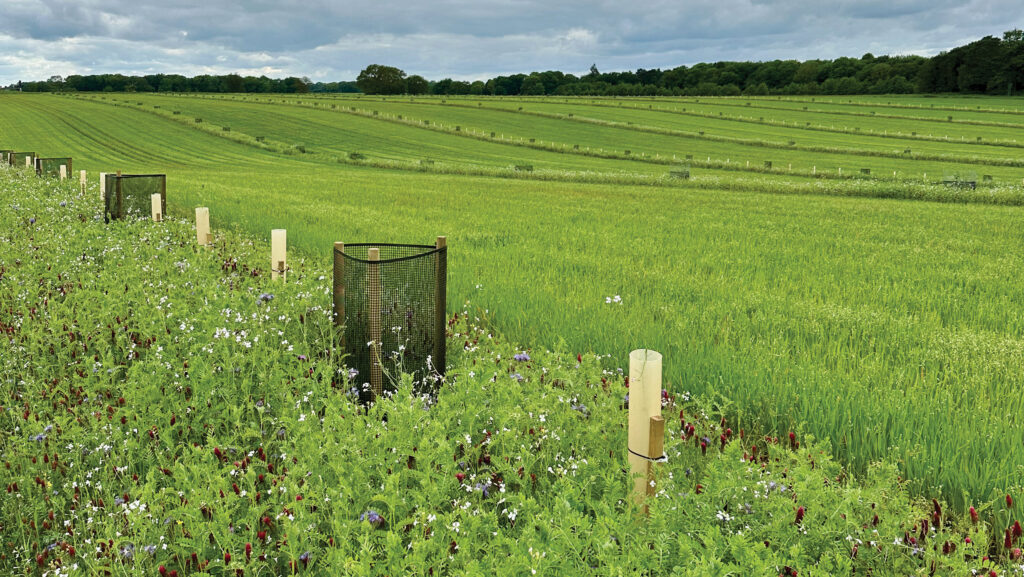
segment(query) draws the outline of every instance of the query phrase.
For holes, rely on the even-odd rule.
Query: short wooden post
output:
[[[650,494],[654,494],[653,461],[662,457],[664,423],[661,417],[662,365],[662,355],[654,350],[639,349],[630,352],[629,399],[628,456],[631,474],[634,479],[634,497],[639,504]],[[648,507],[644,504],[644,513],[648,513]]]
[[[334,243],[333,295],[334,317],[336,326],[345,324],[345,311],[344,300],[345,296],[344,273],[345,258],[344,257],[344,243],[339,241]],[[342,337],[342,347],[344,342]]]
[[[59,170],[60,180],[62,181],[66,180],[68,176],[67,165],[62,164],[61,166],[60,164]]]
[[[86,191],[87,179],[87,174],[86,170],[81,170],[80,173],[80,182],[79,180],[81,192],[84,195]]]
[[[105,201],[105,185],[106,177],[107,173],[102,172],[99,174],[100,194],[101,200]]]
[[[367,273],[369,278],[367,283],[369,295],[369,329],[371,360],[370,382],[374,400],[382,393],[381,340],[381,283],[379,265],[380,256],[378,248],[369,248],[368,253],[368,262]]]
[[[272,250],[271,260],[272,280],[279,279],[286,280],[286,229],[273,229],[271,232]]]
[[[25,166],[28,167],[32,167],[33,163],[33,158],[27,155],[25,161],[26,159]]]
[[[196,207],[196,220],[197,242],[200,246],[205,246],[212,243],[212,235],[210,232],[209,215],[209,211],[208,207]]]
[[[446,260],[446,256],[442,256],[440,249],[446,249],[446,236],[437,236],[435,248],[439,250],[435,258],[435,331],[441,335],[440,339],[435,341],[432,357],[432,362],[437,373],[443,373],[446,368],[446,344],[445,339],[447,317],[446,312]]]
[[[155,193],[151,195],[151,205],[152,217],[155,222],[162,222],[162,212],[161,193]]]

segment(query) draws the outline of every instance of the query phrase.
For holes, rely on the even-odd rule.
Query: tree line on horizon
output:
[[[193,77],[159,74],[143,76],[103,75],[55,77],[39,82],[19,82],[14,88],[29,92],[62,91],[273,93],[334,93],[480,95],[729,96],[746,95],[947,93],[999,94],[1014,95],[1024,89],[1024,31],[1017,29],[1005,32],[1002,38],[990,36],[929,58],[921,56],[875,56],[869,53],[859,58],[842,57],[832,60],[776,60],[760,62],[714,62],[673,68],[601,73],[595,64],[582,77],[555,71],[508,75],[472,82],[449,79],[430,81],[418,75],[408,75],[397,67],[373,64],[364,69],[355,81],[313,82],[306,78],[271,79],[265,76],[207,75]]]

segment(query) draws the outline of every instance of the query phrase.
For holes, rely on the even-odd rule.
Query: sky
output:
[[[595,63],[600,71],[669,68],[701,62],[858,57],[866,53],[929,56],[989,35],[1000,37],[1005,30],[1024,27],[1019,0],[646,0],[637,3],[620,0],[433,0],[427,1],[367,0],[216,0],[180,2],[172,0],[0,0],[0,85],[77,74],[229,74],[308,77],[315,81],[353,80],[369,64],[386,64],[429,79],[478,80],[498,75],[547,70],[584,74]]]

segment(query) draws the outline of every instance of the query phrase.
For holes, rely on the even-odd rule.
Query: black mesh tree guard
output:
[[[55,158],[36,158],[36,171],[38,176],[45,176],[60,177],[60,165],[66,166],[66,174],[69,179],[72,172],[72,157],[57,157]]]
[[[387,389],[392,391],[401,372],[412,374],[417,391],[426,391],[446,370],[446,311],[447,247],[442,236],[435,246],[373,243],[355,244],[336,243],[334,250],[334,291],[335,323],[343,324],[342,349],[346,355],[352,383],[359,388],[361,401],[370,401]]]
[[[26,163],[26,158],[33,159],[35,158],[35,152],[12,152],[10,156],[10,165],[18,168],[30,165]]]
[[[152,194],[161,193],[161,214],[166,216],[166,175],[118,175],[107,174],[105,178],[105,188],[104,192],[105,204],[105,223],[117,219],[147,217],[151,215],[152,201]]]

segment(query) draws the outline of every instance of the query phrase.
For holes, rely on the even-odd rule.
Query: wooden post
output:
[[[206,207],[196,207],[196,220],[197,242],[200,246],[205,246],[212,243],[212,234],[210,233],[209,216],[209,209]]]
[[[106,173],[102,171],[99,176],[100,189],[100,193],[101,201],[105,201],[105,189]]]
[[[447,320],[446,311],[446,261],[442,264],[444,256],[438,251],[435,258],[435,331],[442,335],[440,339],[434,342],[434,348],[432,352],[432,362],[437,373],[443,373],[446,368],[446,324]],[[446,249],[446,236],[438,236],[436,240],[436,249]]]
[[[272,249],[271,267],[273,280],[279,279],[286,280],[286,229],[274,229],[271,231]]]
[[[28,167],[32,167],[34,158],[27,156],[26,157],[26,161],[25,166]]]
[[[653,494],[653,459],[661,458],[664,432],[664,423],[661,417],[662,365],[662,355],[654,350],[639,349],[630,352],[629,397],[628,457],[631,475],[634,479],[634,497],[638,503],[642,502],[648,494]],[[643,511],[647,513],[646,504]]]
[[[664,418],[660,415],[655,416],[651,416],[649,422],[649,456],[652,458],[661,458],[664,452]],[[647,475],[646,494],[648,497],[656,495],[656,486],[654,482],[653,467],[653,463],[648,460],[647,467]],[[660,397],[659,399],[659,408],[660,406]]]
[[[86,170],[80,170],[80,184],[81,194],[85,194],[86,190],[87,180],[87,174]]]
[[[344,325],[345,321],[345,314],[344,299],[345,295],[344,274],[344,253],[345,251],[343,242],[334,242],[334,252],[333,289],[334,323],[337,325]],[[345,344],[342,338],[342,346]]]
[[[59,170],[60,180],[63,181],[67,179],[68,173],[68,169],[67,165],[64,164],[60,165]]]
[[[374,400],[382,393],[381,342],[381,294],[381,283],[379,266],[378,262],[380,258],[378,248],[369,248],[368,253],[369,262],[367,270],[368,277],[369,305],[369,331],[371,355],[371,367],[370,382]]]
[[[162,222],[162,212],[161,193],[155,193],[151,195],[151,205],[152,217],[155,222]]]

